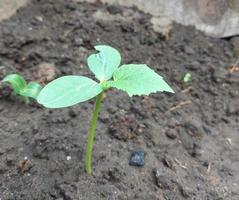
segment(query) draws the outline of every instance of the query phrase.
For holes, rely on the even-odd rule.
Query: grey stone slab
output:
[[[115,3],[126,6],[130,6],[134,5],[144,12],[151,13],[156,19],[160,17],[168,18],[168,20],[172,20],[184,25],[192,25],[209,35],[216,37],[227,37],[239,34],[239,0],[167,0],[169,1],[163,0],[101,0],[102,2],[106,2],[111,4]],[[76,1],[82,1],[93,2],[96,0],[73,0]],[[156,22],[155,18],[153,21]],[[158,22],[155,24],[159,24]]]
[[[0,0],[0,21],[1,21],[10,17],[16,13],[16,10],[25,5],[26,5],[26,3],[30,0]]]

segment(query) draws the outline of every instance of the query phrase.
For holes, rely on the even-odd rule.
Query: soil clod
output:
[[[156,184],[159,188],[169,190],[173,190],[176,186],[172,178],[167,175],[161,174],[159,170],[155,169],[154,168],[153,172]]]

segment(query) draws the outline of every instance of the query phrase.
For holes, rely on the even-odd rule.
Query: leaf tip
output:
[[[167,92],[175,94],[175,92],[170,86],[168,90],[167,91]]]

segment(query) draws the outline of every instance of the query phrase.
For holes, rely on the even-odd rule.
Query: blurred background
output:
[[[125,6],[135,6],[141,10],[154,16],[152,20],[156,27],[161,27],[159,28],[170,26],[171,21],[175,21],[184,25],[194,25],[198,29],[205,32],[209,35],[216,37],[227,37],[239,34],[239,0],[169,0],[171,1],[160,0],[101,0],[101,2],[112,4],[119,4]],[[0,0],[0,20],[8,17],[15,13],[16,9],[26,4],[29,0]],[[75,0],[73,1],[86,2],[95,2],[95,0]]]

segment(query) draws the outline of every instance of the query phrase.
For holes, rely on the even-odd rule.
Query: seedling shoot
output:
[[[20,95],[24,100],[27,105],[30,101],[29,98],[31,98],[36,99],[42,88],[43,87],[39,84],[35,82],[31,82],[27,83],[23,77],[21,75],[17,74],[10,74],[6,76],[2,81],[4,83],[10,84],[10,85],[12,88],[15,95]]]
[[[87,60],[88,66],[98,80],[98,82],[84,76],[80,76],[72,75],[64,76],[54,80],[45,86],[41,91],[37,99],[39,103],[48,108],[62,108],[71,106],[88,100],[96,96],[96,99],[93,114],[90,122],[87,148],[86,153],[85,169],[88,174],[90,174],[92,170],[91,162],[92,158],[92,153],[95,131],[102,101],[103,94],[110,88],[115,88],[127,92],[130,97],[134,95],[148,95],[154,92],[169,92],[174,93],[170,86],[166,83],[162,77],[156,73],[145,64],[125,64],[120,66],[121,60],[121,55],[117,50],[109,46],[103,45],[99,45],[94,47],[98,52],[89,56]]]
[[[185,73],[182,79],[184,83],[187,83],[191,81],[192,79],[192,77],[190,73],[186,73],[186,75]]]

